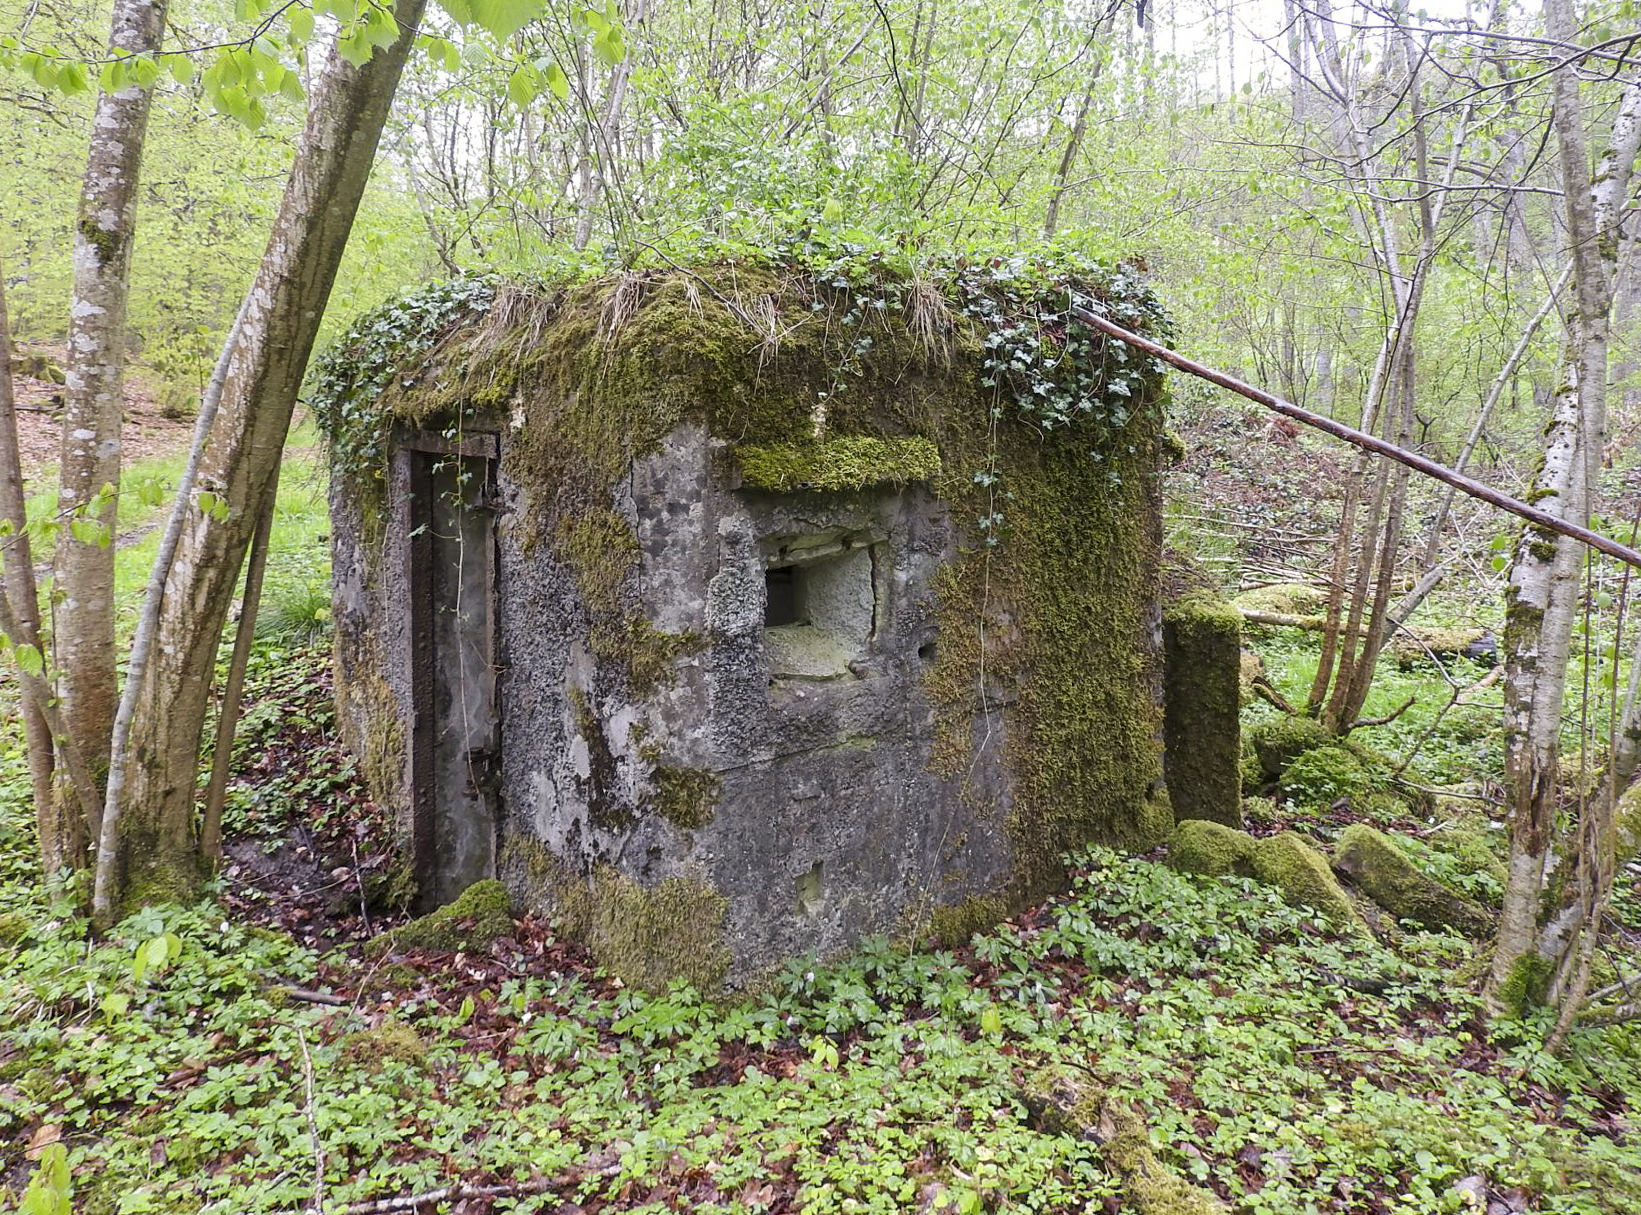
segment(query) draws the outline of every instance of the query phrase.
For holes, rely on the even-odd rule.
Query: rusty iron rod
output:
[[[1083,307],[1073,306],[1070,313],[1078,320],[1162,360],[1179,369],[1227,389],[1294,420],[1391,459],[1541,527],[1567,536],[1641,570],[1641,552],[1579,525],[1561,519],[1425,457],[1301,407],[1159,345]]]

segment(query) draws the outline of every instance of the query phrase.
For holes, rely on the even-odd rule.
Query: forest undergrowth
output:
[[[540,919],[524,917],[491,945],[461,953],[373,952],[368,940],[395,921],[363,909],[386,826],[363,801],[331,726],[324,651],[273,628],[262,642],[231,811],[231,859],[211,898],[191,908],[149,908],[90,947],[71,898],[34,871],[22,750],[10,733],[0,756],[0,1025],[1,1198],[19,1201],[40,1160],[62,1144],[76,1213],[382,1210],[356,1204],[454,1187],[471,1196],[410,1209],[472,1212],[737,1211],[1155,1211],[1101,1144],[1101,1121],[1114,1109],[1136,1114],[1161,1162],[1245,1212],[1537,1211],[1611,1213],[1641,1210],[1641,1153],[1633,1129],[1641,1050],[1631,1027],[1577,1033],[1561,1058],[1544,1052],[1545,1019],[1507,1022],[1489,1032],[1465,981],[1476,947],[1456,936],[1406,931],[1394,951],[1364,932],[1338,932],[1262,885],[1178,875],[1153,858],[1081,853],[1070,891],[961,946],[930,940],[911,950],[878,940],[835,965],[797,963],[770,977],[761,994],[713,1004],[683,985],[654,996],[621,987]]]

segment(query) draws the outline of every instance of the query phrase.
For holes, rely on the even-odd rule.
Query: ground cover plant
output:
[[[1472,949],[1456,936],[1409,934],[1396,954],[1363,933],[1341,933],[1242,879],[1189,879],[1152,860],[1094,850],[1079,857],[1072,891],[970,942],[909,950],[878,941],[833,967],[799,963],[772,977],[761,994],[714,1006],[681,984],[654,996],[622,988],[536,919],[516,920],[511,936],[461,954],[364,952],[360,916],[256,891],[249,865],[194,908],[146,909],[91,946],[67,892],[31,871],[21,754],[8,738],[0,787],[0,923],[12,945],[0,971],[0,1119],[8,1193],[43,1192],[60,1145],[75,1212],[345,1210],[353,1203],[459,1185],[492,1195],[421,1210],[993,1211],[1133,1210],[1134,1186],[1099,1143],[1097,1109],[1133,1110],[1161,1162],[1244,1211],[1445,1211],[1503,1202],[1502,1210],[1618,1213],[1641,1205],[1641,1156],[1629,1128],[1638,1076],[1632,1029],[1580,1033],[1563,1059],[1544,1054],[1540,1019],[1484,1030],[1477,1003],[1452,978]],[[324,732],[294,698],[280,728],[253,733],[259,752]],[[346,776],[315,797],[288,788],[285,801],[305,817],[346,796]],[[299,824],[262,825],[267,845]]]

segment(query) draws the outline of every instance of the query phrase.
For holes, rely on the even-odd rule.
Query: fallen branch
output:
[[[596,1170],[574,1176],[551,1179],[539,1178],[526,1181],[485,1185],[456,1184],[412,1195],[404,1195],[360,1202],[342,1208],[332,1215],[390,1215],[394,1212],[414,1211],[425,1205],[477,1199],[508,1198],[541,1194],[568,1187],[590,1178],[602,1178],[617,1175],[623,1166],[617,1162]]]
[[[287,998],[301,1002],[338,1007],[346,1007],[351,1003],[348,999],[332,994],[294,986],[281,986],[275,990]]]
[[[311,1054],[303,1030],[298,1027],[297,1036],[302,1050],[305,1098],[304,1111],[314,1158],[314,1192],[311,1210],[316,1215],[322,1215],[325,1204],[325,1178],[326,1156],[319,1130],[316,1114],[314,1076]]]
[[[1270,612],[1257,609],[1238,608],[1244,620],[1249,623],[1278,627],[1289,627],[1319,631],[1325,626],[1325,618],[1321,616],[1304,616],[1282,613]]]
[[[1376,718],[1358,719],[1351,723],[1350,730],[1365,727],[1381,726],[1392,722],[1416,702],[1416,697],[1410,696],[1401,705],[1386,715]]]
[[[1264,676],[1259,676],[1250,681],[1251,690],[1282,712],[1291,716],[1299,716],[1298,712]]]
[[[1182,355],[1121,327],[1086,307],[1075,306],[1070,310],[1074,318],[1184,371],[1229,390],[1285,416],[1350,443],[1389,458],[1536,525],[1575,540],[1637,568],[1641,568],[1641,553],[1591,530],[1565,520],[1472,479],[1422,455],[1310,411]]]

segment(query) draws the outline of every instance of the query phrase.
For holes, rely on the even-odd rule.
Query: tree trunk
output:
[[[32,645],[41,654],[40,618],[30,541],[26,528],[26,502],[22,476],[10,361],[11,339],[4,289],[4,273],[0,270],[0,526],[6,530],[3,544],[4,591],[19,627],[12,643]],[[43,871],[49,874],[64,867],[77,867],[83,860],[87,831],[79,807],[68,799],[60,801],[53,796],[54,771],[52,737],[40,705],[25,694],[21,705]]]
[[[60,465],[59,510],[83,509],[105,487],[119,482],[128,285],[140,169],[151,104],[152,91],[132,85],[97,97],[73,243],[74,278],[69,326]],[[60,600],[54,615],[54,646],[58,662],[61,715],[99,783],[107,767],[116,696],[114,633],[114,546],[95,537],[77,538],[65,529],[56,542],[53,585]],[[109,43],[110,56],[159,50],[163,36],[167,0],[115,0]],[[113,533],[117,499],[112,495],[92,521]],[[68,794],[61,814],[71,813]]]
[[[142,673],[127,749],[131,780],[119,807],[117,860],[100,857],[99,888],[100,915],[111,910],[117,888],[125,905],[150,897],[171,898],[192,888],[199,874],[193,818],[201,739],[216,651],[248,542],[272,492],[292,411],[387,115],[426,0],[400,0],[394,10],[401,37],[357,67],[332,51],[313,100],[269,242],[234,335],[219,410],[200,457],[200,487],[217,495],[229,508],[221,520],[191,506],[165,586],[151,662]]]
[[[1511,569],[1504,640],[1506,755],[1511,804],[1511,843],[1503,913],[1486,993],[1496,1009],[1562,990],[1577,951],[1573,947],[1588,910],[1579,887],[1607,883],[1607,861],[1585,849],[1578,858],[1578,880],[1555,907],[1542,905],[1549,870],[1567,861],[1556,857],[1559,734],[1572,629],[1579,609],[1583,551],[1578,545],[1537,528],[1523,528]],[[1532,500],[1562,519],[1586,524],[1604,427],[1608,334],[1619,215],[1641,139],[1641,80],[1626,87],[1609,144],[1592,179],[1577,80],[1571,69],[1562,69],[1552,79],[1552,122],[1557,138],[1574,281],[1561,383],[1556,392]],[[1544,0],[1546,29],[1550,37],[1570,44],[1577,35],[1571,0]],[[1610,839],[1611,832],[1585,818],[1578,831],[1583,840]],[[1582,809],[1585,815],[1602,814],[1600,797]]]

